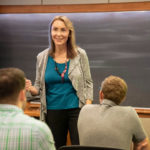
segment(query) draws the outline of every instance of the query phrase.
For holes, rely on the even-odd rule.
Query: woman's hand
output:
[[[26,86],[25,87],[27,91],[30,91],[30,89],[32,85],[32,84],[31,80],[27,79],[25,79],[25,82]]]
[[[27,91],[31,93],[33,95],[38,95],[38,91],[37,90],[32,84],[31,80],[27,79],[25,79],[26,83],[26,87],[25,85]]]
[[[92,100],[88,100],[90,99],[86,100],[86,104],[92,104]]]

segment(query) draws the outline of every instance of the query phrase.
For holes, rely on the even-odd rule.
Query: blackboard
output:
[[[92,76],[94,83],[94,103],[98,103],[99,98],[98,93],[100,86],[102,80],[109,75],[116,75],[121,77],[125,79],[128,85],[128,91],[126,101],[121,105],[128,105],[136,107],[144,107],[149,108],[150,106],[150,59],[150,11],[132,11],[128,12],[109,12],[87,13],[57,13],[35,14],[0,14],[0,68],[7,67],[18,67],[24,70],[28,78],[30,78],[34,83],[35,76],[35,72],[36,56],[39,52],[43,50],[49,46],[48,39],[48,25],[54,16],[59,15],[65,15],[69,17],[72,21],[75,27],[76,33],[76,39],[78,46],[79,46],[86,50],[89,58]]]

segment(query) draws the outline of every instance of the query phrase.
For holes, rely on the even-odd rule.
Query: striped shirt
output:
[[[46,124],[34,118],[25,115],[21,109],[14,105],[12,105],[0,104],[0,150],[55,150],[54,142],[52,134],[50,130]]]

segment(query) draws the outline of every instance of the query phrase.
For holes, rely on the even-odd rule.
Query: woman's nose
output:
[[[57,35],[60,36],[61,35],[61,31],[57,31]]]

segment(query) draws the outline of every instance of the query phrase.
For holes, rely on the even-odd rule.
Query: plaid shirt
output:
[[[0,150],[55,150],[54,142],[52,134],[48,127],[45,123],[35,119],[26,115],[25,115],[21,109],[14,105],[10,105],[0,104]]]

